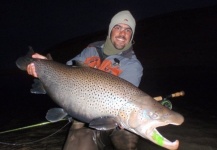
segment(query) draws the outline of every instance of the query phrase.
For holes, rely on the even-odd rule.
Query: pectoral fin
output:
[[[119,124],[118,123],[116,118],[110,117],[102,117],[94,119],[89,123],[89,127],[94,128],[98,130],[108,130],[113,129],[117,127],[118,127]]]
[[[61,108],[51,108],[53,109],[49,109],[47,113],[45,118],[49,121],[52,122],[56,122],[61,120],[65,118],[68,114]]]

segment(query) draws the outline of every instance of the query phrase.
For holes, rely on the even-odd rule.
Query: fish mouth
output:
[[[171,150],[175,150],[178,149],[179,145],[179,141],[177,140],[176,140],[173,142],[169,140],[160,134],[159,132],[156,128],[156,127],[152,127],[152,128],[147,129],[146,134],[145,134],[147,139],[148,139],[154,143],[160,146]],[[167,125],[169,124],[163,124],[159,125],[159,123],[157,127],[163,126]]]
[[[179,145],[179,141],[177,140],[173,141],[175,142],[170,141],[166,138],[161,135],[158,131],[157,129],[154,129],[150,135],[150,140],[158,145],[171,150],[175,150],[178,149]]]

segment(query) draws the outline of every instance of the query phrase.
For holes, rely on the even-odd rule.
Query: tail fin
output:
[[[34,53],[34,51],[32,47],[30,46],[29,45],[29,50],[27,54],[25,56],[19,57],[16,61],[16,66],[20,69],[25,71],[27,67],[27,65],[31,63],[33,60],[32,56]]]

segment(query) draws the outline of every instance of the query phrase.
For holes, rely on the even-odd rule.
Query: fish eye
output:
[[[151,112],[149,114],[150,118],[155,119],[159,119],[159,117],[158,113],[154,112],[155,113]]]

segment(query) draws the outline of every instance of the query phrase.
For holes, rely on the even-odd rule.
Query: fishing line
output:
[[[58,133],[59,132],[69,124],[70,124],[72,120],[70,118],[69,121],[62,127],[55,132],[43,138],[29,142],[20,143],[16,143],[2,142],[0,140],[0,144],[7,145],[19,146],[23,145],[27,145],[42,141],[43,140],[47,139],[52,136]],[[45,124],[42,123],[41,125],[48,124],[50,123],[48,122],[43,123]],[[35,125],[32,126],[35,127]],[[18,129],[21,130],[21,128]],[[4,133],[6,133],[5,131]],[[28,127],[29,129],[29,126]]]

